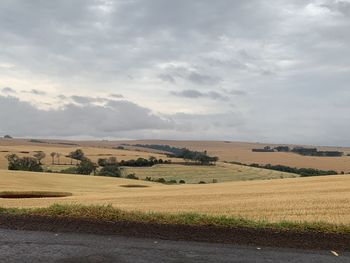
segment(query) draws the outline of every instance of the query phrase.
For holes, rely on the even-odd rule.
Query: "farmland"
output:
[[[14,153],[20,156],[33,156],[38,150],[43,152],[47,155],[42,161],[45,169],[58,172],[75,164],[76,162],[65,156],[80,147],[88,158],[95,162],[100,158],[116,157],[118,161],[123,160],[136,159],[140,157],[148,159],[151,155],[158,159],[178,161],[182,159],[169,158],[162,153],[153,151],[145,148],[115,149],[115,143],[108,145],[104,145],[105,141],[97,145],[93,143],[87,144],[80,141],[79,147],[70,145],[75,143],[64,142],[66,144],[52,143],[33,143],[23,140],[0,140],[0,169],[7,169],[7,165],[6,154]],[[177,164],[168,165],[164,164],[151,167],[127,167],[123,168],[123,175],[134,173],[141,179],[145,179],[150,176],[153,179],[163,178],[168,181],[171,180],[183,180],[187,183],[197,183],[201,181],[206,183],[217,182],[268,179],[276,179],[296,177],[299,175],[294,174],[243,166],[219,162],[214,166],[177,165]],[[51,152],[60,153],[59,165],[56,157],[54,166],[52,163]]]
[[[177,213],[184,212],[195,212],[213,215],[223,215],[238,216],[255,220],[267,220],[275,223],[282,220],[297,221],[322,221],[340,224],[350,224],[350,176],[345,175],[302,178],[295,174],[281,172],[227,163],[222,161],[241,161],[245,163],[286,163],[292,166],[323,168],[346,168],[349,164],[350,157],[309,157],[288,153],[254,153],[250,151],[254,144],[222,142],[129,141],[124,150],[115,148],[127,142],[95,141],[86,142],[50,141],[40,143],[24,140],[0,140],[0,188],[0,192],[13,191],[15,196],[24,192],[28,195],[44,193],[52,194],[50,198],[30,198],[0,199],[1,207],[46,207],[55,203],[68,204],[104,205],[111,204],[115,207],[130,211]],[[7,163],[5,156],[10,153],[15,153],[21,156],[32,156],[38,151],[42,151],[47,155],[43,162],[44,166],[56,172],[71,165],[71,159],[64,157],[70,152],[79,148],[83,150],[86,156],[96,162],[98,158],[115,157],[120,160],[155,157],[169,159],[163,152],[131,145],[135,143],[146,143],[167,144],[202,151],[207,149],[209,154],[220,156],[220,161],[214,166],[169,164],[157,164],[151,167],[123,167],[123,175],[134,173],[141,180],[131,180],[117,178],[49,173],[38,173],[15,171],[7,171]],[[163,178],[167,180],[184,180],[186,184],[167,185],[145,181],[146,177],[154,179]],[[58,159],[53,166],[50,152],[57,152],[61,154],[60,165],[57,165]],[[54,193],[67,193],[66,197],[55,197]],[[344,162],[342,166],[336,166],[340,162]],[[198,184],[201,180],[208,184]],[[182,159],[171,159],[176,162]],[[341,150],[347,153],[347,148]],[[3,193],[4,197],[10,193]],[[302,162],[298,163],[299,157]]]
[[[130,211],[150,211],[171,213],[188,212],[198,212],[213,215],[221,215],[242,216],[249,219],[265,219],[275,223],[281,220],[300,221],[322,221],[340,224],[350,224],[350,176],[347,175],[253,181],[245,182],[231,182],[201,185],[197,184],[175,185],[165,185],[142,181],[89,176],[3,171],[2,171],[0,171],[0,191],[38,191],[71,192],[72,196],[60,198],[8,199],[1,199],[1,207],[45,207],[55,203],[70,204],[74,203],[85,204],[111,204],[115,207]],[[146,187],[124,187],[137,184]]]
[[[72,146],[66,147],[54,145],[55,146],[49,145],[8,145],[6,146],[0,146],[0,169],[7,169],[7,161],[5,157],[10,153],[14,153],[20,156],[33,156],[36,151],[40,151],[44,152],[47,156],[42,161],[44,165],[51,165],[52,160],[49,153],[54,152],[61,153],[60,162],[62,164],[70,165],[71,159],[64,157],[78,148],[77,146],[73,147]],[[98,158],[107,158],[111,156],[116,156],[120,160],[136,159],[140,157],[147,158],[151,156],[158,158],[163,158],[166,156],[155,153],[143,152],[139,151],[127,150],[123,150],[108,148],[86,147],[78,147],[82,149],[87,157],[96,162]]]
[[[248,167],[239,165],[229,164],[219,162],[216,166],[207,166],[185,165],[158,165],[151,167],[133,168],[124,168],[124,174],[135,173],[135,175],[141,179],[145,179],[146,177],[150,177],[153,179],[163,178],[167,180],[183,180],[187,183],[197,183],[201,181],[208,183],[215,181],[220,182],[255,180],[260,180],[277,179],[299,177],[296,174],[280,172],[271,170]]]
[[[151,155],[157,157],[166,158],[161,152],[151,149],[137,147],[133,147],[134,144],[151,144],[168,145],[181,148],[186,147],[193,150],[202,151],[207,150],[209,155],[219,157],[220,161],[239,162],[246,164],[256,163],[261,164],[266,164],[283,165],[300,168],[311,168],[325,170],[334,170],[338,172],[350,173],[350,156],[345,156],[350,153],[350,148],[342,147],[316,147],[320,150],[329,151],[339,151],[344,152],[344,156],[338,157],[325,157],[303,156],[293,153],[276,152],[270,153],[262,153],[252,152],[252,148],[263,148],[265,145],[278,146],[273,144],[250,143],[225,141],[182,141],[160,140],[145,140],[111,141],[72,141],[44,140],[46,143],[33,143],[29,140],[23,139],[5,140],[0,138],[0,168],[4,169],[6,161],[1,157],[7,155],[1,150],[20,151],[35,151],[42,150],[48,154],[53,151],[58,152],[67,153],[78,148],[82,148],[89,158],[94,160],[98,158],[97,154],[113,154],[120,160],[141,157],[147,158]],[[129,150],[117,150],[112,148],[122,144],[126,144],[131,145],[124,147]],[[50,158],[48,155],[46,162],[50,162]],[[76,146],[69,145],[74,143]],[[288,145],[292,147],[297,145]],[[64,161],[70,161],[62,159]]]
[[[46,153],[50,153],[52,150],[56,152],[68,152],[77,148],[83,148],[90,159],[97,159],[97,156],[89,156],[103,153],[108,154],[115,153],[119,160],[136,158],[137,157],[164,156],[151,149],[130,146],[136,144],[157,144],[168,145],[181,148],[184,147],[194,150],[202,151],[207,150],[209,155],[219,157],[220,161],[237,162],[248,164],[254,163],[265,164],[283,165],[300,168],[311,168],[325,170],[334,170],[340,172],[350,173],[350,156],[345,156],[350,153],[350,148],[342,147],[316,147],[320,150],[329,151],[339,151],[344,152],[344,156],[340,157],[323,157],[303,156],[293,153],[276,152],[268,153],[251,152],[253,148],[263,148],[265,145],[278,146],[273,144],[250,143],[225,141],[182,141],[160,140],[108,141],[69,141],[45,140],[46,143],[33,143],[28,140],[23,139],[5,140],[0,138],[0,151],[9,149],[24,151],[35,151],[43,149]],[[127,151],[112,149],[114,147],[122,144],[128,144]],[[4,169],[5,162],[2,157],[7,153],[0,153],[0,168]],[[69,144],[76,144],[76,146],[69,146]],[[50,156],[46,161],[50,161]],[[292,147],[296,145],[288,145]]]
[[[207,150],[209,155],[218,156],[221,161],[235,162],[239,162],[247,164],[255,163],[262,164],[284,165],[292,167],[303,168],[311,168],[325,170],[334,170],[340,173],[341,172],[350,173],[350,157],[345,155],[350,153],[350,148],[340,147],[316,147],[320,150],[329,151],[339,151],[344,152],[345,156],[339,157],[322,157],[302,156],[294,153],[274,152],[270,153],[266,152],[261,153],[257,152],[252,152],[252,148],[262,148],[267,145],[273,146],[277,146],[277,144],[247,143],[243,142],[219,141],[181,141],[159,140],[146,140],[142,141],[124,141],[119,143],[138,144],[159,144],[168,145],[176,147],[187,147],[191,149],[200,151]],[[298,145],[289,145],[291,147]],[[312,146],[304,146],[307,147],[314,147]]]

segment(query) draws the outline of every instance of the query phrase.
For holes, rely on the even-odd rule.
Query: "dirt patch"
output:
[[[33,192],[21,192],[15,191],[17,192],[12,192],[8,191],[10,192],[0,192],[0,198],[11,199],[39,198],[46,198],[63,197],[72,196],[72,193],[64,192],[39,192],[41,191]]]
[[[181,240],[222,243],[271,247],[277,247],[344,251],[350,251],[350,234],[325,233],[310,231],[301,232],[270,229],[236,228],[232,228],[212,226],[199,226],[177,225],[150,223],[141,223],[125,221],[101,221],[73,218],[51,217],[20,215],[12,215],[0,214],[0,227],[5,228],[25,230],[50,231],[57,232],[78,232],[111,235],[113,234],[134,237],[155,238],[169,240]]]

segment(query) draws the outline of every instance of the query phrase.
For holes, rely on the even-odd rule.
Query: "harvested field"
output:
[[[112,148],[122,144],[159,144],[168,145],[181,148],[186,147],[192,150],[202,151],[207,150],[209,155],[218,156],[221,161],[234,161],[249,164],[253,163],[264,164],[278,164],[300,168],[311,168],[325,170],[334,170],[340,172],[350,173],[350,156],[345,156],[350,153],[350,148],[340,147],[325,147],[309,146],[316,147],[320,150],[331,151],[342,151],[346,155],[342,157],[313,157],[303,156],[292,153],[284,153],[280,152],[266,153],[252,152],[252,148],[262,148],[267,145],[274,146],[278,146],[271,144],[253,143],[222,141],[184,141],[162,140],[141,140],[119,141],[77,141],[41,140],[46,143],[33,143],[28,140],[22,139],[0,139],[0,169],[4,169],[6,165],[6,161],[2,157],[13,151],[33,151],[42,150],[48,154],[56,149],[57,152],[67,153],[78,148],[82,148],[87,155],[96,160],[98,157],[92,155],[104,154],[114,154],[119,160],[153,156],[162,158],[166,158],[164,155],[158,154],[156,150],[144,148],[130,147],[125,147],[130,150],[116,150]],[[49,155],[46,162],[49,163],[51,159]],[[69,144],[76,144],[79,146],[69,146]],[[292,147],[297,145],[288,145]]]
[[[241,142],[205,141],[181,141],[159,140],[148,140],[144,141],[125,141],[122,143],[137,144],[163,144],[181,148],[184,147],[194,150],[202,151],[207,150],[209,155],[218,156],[221,161],[234,161],[249,164],[253,163],[264,164],[278,164],[300,168],[311,168],[323,170],[333,170],[340,172],[350,173],[350,156],[336,157],[314,157],[302,156],[297,154],[291,153],[275,152],[271,153],[265,152],[262,153],[250,151],[254,148],[262,148],[267,145],[274,146],[278,146],[271,144],[247,143]],[[304,147],[316,147],[320,150],[337,151],[341,151],[345,153],[345,155],[350,153],[350,148],[306,146]],[[138,148],[144,150],[146,148]]]
[[[277,179],[298,177],[299,175],[270,170],[223,163],[220,162],[215,166],[180,165],[156,165],[152,167],[144,167],[140,168],[130,167],[125,167],[123,171],[126,174],[135,173],[135,175],[141,179],[145,179],[146,177],[150,177],[153,179],[163,178],[168,181],[171,180],[183,180],[187,183],[198,183],[201,181],[208,183],[212,183],[214,179],[217,182],[239,181],[256,180],[260,180]]]
[[[115,207],[130,211],[136,210],[177,213],[182,212],[196,212],[214,215],[223,215],[240,216],[250,219],[265,219],[275,223],[282,220],[297,221],[322,221],[339,224],[350,224],[350,176],[347,175],[269,180],[242,182],[235,182],[201,185],[165,185],[147,182],[113,178],[73,175],[0,171],[0,191],[38,191],[69,192],[74,195],[60,198],[14,199],[4,199],[0,201],[0,206],[7,207],[45,207],[55,203],[70,204],[74,203],[85,204],[111,204]],[[148,185],[150,187],[120,187],[121,185]]]
[[[127,150],[122,150],[107,148],[81,147],[71,146],[67,147],[61,146],[53,146],[49,145],[45,146],[38,144],[40,145],[24,145],[0,146],[0,169],[7,169],[7,164],[6,155],[14,153],[20,156],[33,156],[35,153],[35,151],[42,151],[46,154],[46,158],[42,160],[43,165],[52,166],[52,159],[49,153],[56,152],[61,154],[60,160],[60,164],[67,164],[68,166],[71,162],[71,159],[66,157],[65,156],[79,148],[82,149],[86,156],[92,160],[96,162],[100,158],[108,158],[112,156],[117,157],[118,160],[123,160],[136,159],[140,157],[148,159],[151,155],[157,158],[167,158],[163,155],[153,153],[137,151]],[[66,168],[64,165],[56,166],[54,170],[60,170]],[[55,162],[57,163],[57,158]]]

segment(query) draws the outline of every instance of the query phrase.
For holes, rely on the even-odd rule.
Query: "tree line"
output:
[[[290,152],[305,156],[326,157],[340,157],[344,155],[344,153],[339,151],[320,151],[316,148],[310,148],[302,147],[300,146],[291,148],[288,146],[278,146],[274,147],[266,146],[262,148],[255,148],[251,150],[254,152]]]
[[[268,169],[283,172],[298,174],[303,177],[314,176],[315,176],[338,175],[337,171],[331,170],[322,170],[311,168],[299,168],[291,167],[283,165],[279,165],[265,164],[267,165],[258,164],[252,163],[254,164],[245,164],[238,162],[229,162],[233,164],[241,165],[258,168]]]
[[[201,151],[193,151],[186,148],[181,148],[173,147],[168,145],[144,144],[136,144],[132,146],[147,148],[168,152],[167,156],[173,158],[181,158],[185,160],[186,162],[190,162],[191,161],[201,165],[215,165],[215,164],[219,159],[218,157],[210,156],[208,155],[207,151],[199,152]]]

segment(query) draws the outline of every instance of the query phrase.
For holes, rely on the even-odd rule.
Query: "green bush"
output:
[[[139,179],[135,174],[136,173],[131,173],[133,174],[129,174],[125,177],[128,179],[140,180]]]
[[[16,154],[12,154],[7,156],[8,164],[8,169],[11,170],[33,171],[36,172],[43,172],[43,169],[38,159],[31,157],[23,157],[21,158],[16,155]]]
[[[166,180],[163,178],[159,178],[155,180],[155,182],[162,183],[166,183]]]
[[[177,181],[173,179],[166,182],[168,184],[177,184]]]
[[[87,158],[83,158],[79,164],[78,163],[77,169],[77,173],[80,174],[86,175],[90,175],[91,173],[96,171],[97,165]]]
[[[65,169],[64,169],[60,171],[60,173],[69,174],[78,174],[77,167],[70,167]]]
[[[118,165],[114,164],[116,165],[107,165],[103,167],[102,168],[99,172],[98,175],[101,176],[119,177],[121,177],[121,171],[118,166]]]

